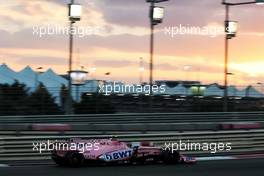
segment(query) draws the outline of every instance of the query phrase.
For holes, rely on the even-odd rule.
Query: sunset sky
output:
[[[107,79],[137,83],[139,79],[139,58],[143,57],[145,70],[143,75],[146,82],[148,77],[149,49],[149,22],[148,15],[149,5],[143,0],[75,0],[83,6],[83,13],[81,21],[76,23],[76,26],[100,30],[91,35],[83,37],[74,36],[74,69],[81,65],[88,71],[92,68],[98,68],[92,76],[99,79],[106,79],[104,73],[111,72]],[[182,25],[198,27],[215,26],[219,27],[223,26],[224,16],[224,8],[221,4],[221,0],[172,0],[158,5],[165,7],[165,17],[164,22],[156,27],[155,39],[154,80],[198,80],[204,83],[223,82],[224,40],[224,35],[217,35],[216,37],[196,35],[177,35],[172,38],[164,33],[164,28]],[[6,0],[0,7],[0,29],[1,33],[0,42],[0,63],[5,63],[17,72],[29,64],[33,69],[41,66],[45,69],[52,68],[56,72],[62,74],[66,73],[68,68],[68,35],[47,35],[40,37],[33,33],[33,28],[52,26],[69,26],[67,5],[71,0]],[[230,77],[230,83],[238,85],[255,84],[259,82],[264,82],[264,6],[258,5],[248,5],[231,8],[231,19],[239,22],[239,31],[236,38],[230,39],[230,71],[236,75]],[[228,0],[232,2],[242,2],[248,0]],[[76,52],[79,48],[80,54],[79,62]],[[188,71],[184,70],[185,65],[191,66]]]

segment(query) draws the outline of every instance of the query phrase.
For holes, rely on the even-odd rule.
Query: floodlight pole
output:
[[[228,59],[229,45],[228,40],[232,38],[232,37],[230,38],[226,32],[225,41],[225,53],[224,70],[224,96],[223,111],[226,112],[228,111]],[[222,3],[224,6],[225,4],[225,25],[229,20],[229,7],[232,6],[246,5],[251,4],[255,4],[258,2],[256,1],[257,0],[248,2],[234,3],[230,3],[225,1],[227,0],[223,0]]]
[[[150,112],[152,110],[153,102],[153,97],[152,99],[153,93],[152,89],[153,83],[153,59],[154,43],[154,28],[153,19],[151,15],[150,20],[150,66],[149,64],[150,71],[149,76],[150,92],[150,100],[149,104],[150,108]],[[154,11],[153,10],[155,6],[155,2],[153,1],[152,1],[150,7],[150,11]]]
[[[149,110],[152,111],[153,101],[153,92],[152,88],[153,84],[153,60],[154,46],[154,26],[162,22],[162,18],[161,21],[155,21],[153,15],[154,13],[155,3],[159,3],[164,2],[169,0],[146,0],[149,4],[150,2],[150,54],[149,71],[150,71],[149,76],[150,91],[149,92]]]
[[[69,37],[69,60],[68,77],[68,98],[67,102],[68,100],[66,111],[67,114],[71,114],[73,113],[72,104],[72,98],[71,94],[72,90],[72,80],[70,75],[72,70],[72,59],[73,43],[73,37],[72,32],[70,32]],[[70,30],[72,30],[74,22],[72,20],[70,23]]]
[[[228,39],[229,41],[228,34],[226,34],[225,37],[225,51],[224,68],[224,102],[223,111],[226,112],[228,111],[228,52],[229,46]],[[229,5],[225,5],[225,22],[228,22],[229,20]]]
[[[69,55],[68,72],[68,92],[67,96],[66,109],[65,113],[69,115],[69,114],[73,114],[72,99],[71,92],[72,94],[72,81],[71,77],[72,65],[72,60],[73,44],[73,36],[72,31],[73,25],[75,22],[74,20],[70,20],[70,24],[69,41]],[[74,4],[74,0],[71,0],[71,4]]]

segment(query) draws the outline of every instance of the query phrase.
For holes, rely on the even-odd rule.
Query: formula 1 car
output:
[[[93,140],[75,139],[71,139],[65,143],[53,143],[52,158],[54,162],[61,166],[79,167],[85,164],[90,163],[98,164],[101,163],[107,164],[112,163],[129,163],[134,164],[157,163],[173,164],[182,163],[191,164],[196,162],[196,159],[193,157],[187,157],[175,151],[173,152],[167,149],[163,149],[162,147],[157,147],[142,143],[132,143],[122,142],[115,139],[97,139]]]

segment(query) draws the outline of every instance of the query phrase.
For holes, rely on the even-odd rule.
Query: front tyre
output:
[[[52,160],[59,166],[66,166],[67,165],[65,161],[63,159],[59,158],[52,157]]]

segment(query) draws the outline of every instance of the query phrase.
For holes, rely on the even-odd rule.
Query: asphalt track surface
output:
[[[28,164],[12,165],[8,167],[0,167],[0,175],[3,176],[55,176],[230,176],[264,176],[264,159],[244,159],[240,160],[232,160],[210,161],[201,161],[194,165],[149,165],[133,166],[129,165],[121,166],[90,166],[79,168],[71,168],[59,167],[53,164],[40,164],[34,165]]]

